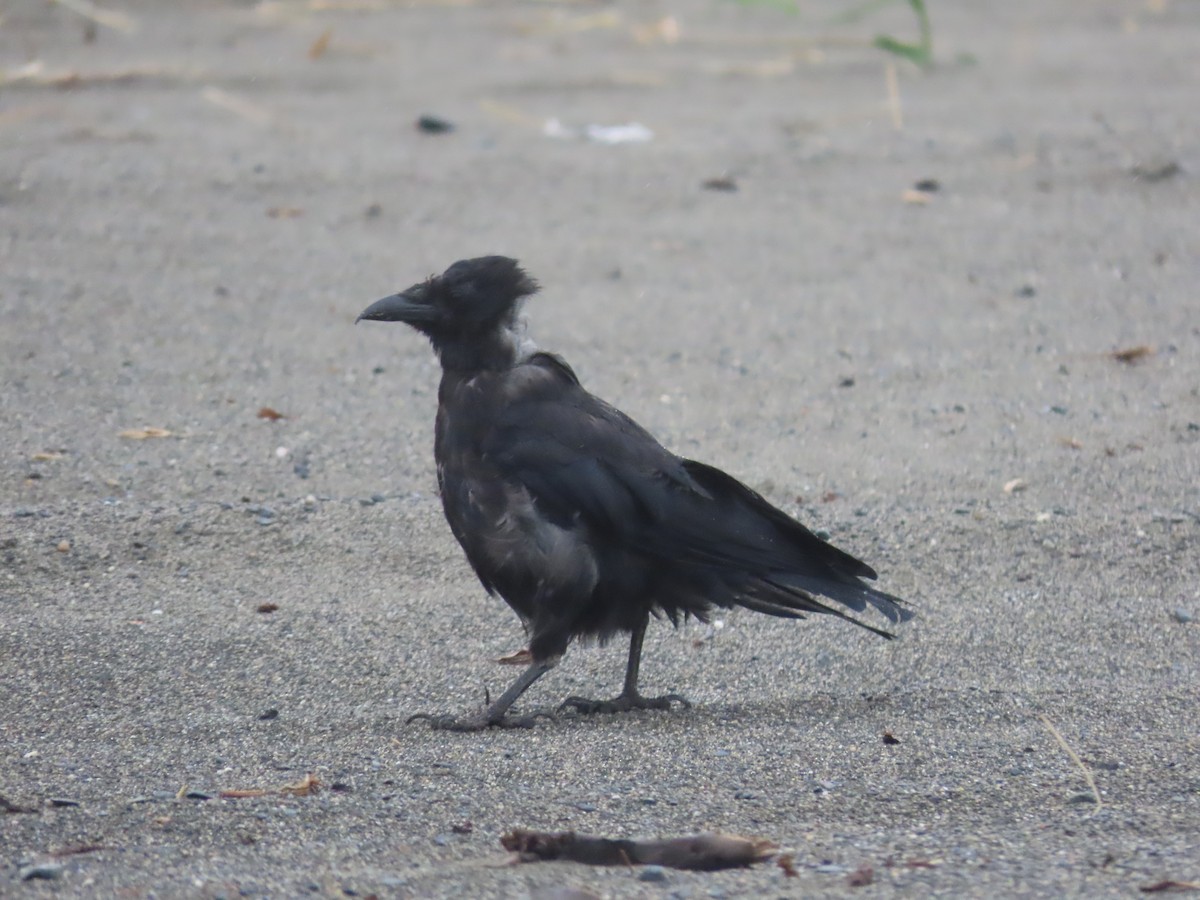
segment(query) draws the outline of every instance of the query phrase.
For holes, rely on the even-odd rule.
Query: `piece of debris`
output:
[[[1090,794],[1082,794],[1083,802],[1094,802],[1097,809],[1102,808],[1104,804],[1090,768],[1086,765],[1047,716],[1039,715],[1039,719],[1055,740],[1080,771],[1089,789]]]
[[[901,193],[901,199],[904,203],[912,205],[928,205],[932,200],[933,196],[930,192],[912,189],[907,189]]]
[[[527,647],[510,654],[498,658],[494,661],[504,665],[527,666],[532,662],[532,656],[531,652]]]
[[[902,742],[889,731],[885,731],[882,736],[882,742],[886,745],[892,746],[900,744]]]
[[[256,414],[258,418],[272,421],[276,421],[287,418],[287,416],[268,406],[265,406],[260,408]]]
[[[786,853],[777,857],[776,863],[783,872],[785,877],[790,878],[798,877],[799,873],[794,864],[794,858],[792,854]]]
[[[307,773],[305,777],[294,783],[281,788],[280,793],[296,796],[308,796],[319,792],[322,783],[311,773]]]
[[[56,551],[60,553],[66,553],[70,551],[71,547],[70,542],[64,539],[58,543],[56,547]]]
[[[256,612],[260,614],[268,614],[276,611],[280,608],[278,605],[272,602],[264,602],[256,607]]]
[[[64,458],[65,454],[59,451],[43,451],[34,453],[31,457],[31,461],[54,461]]]
[[[847,876],[847,885],[850,887],[860,887],[867,886],[873,883],[874,879],[874,869],[869,865],[864,863]]]
[[[940,191],[941,185],[937,179],[931,178],[923,178],[914,183],[913,190],[931,194]]]
[[[252,789],[233,789],[220,791],[218,796],[224,799],[231,799],[252,798],[266,796],[270,794],[281,794],[301,797],[313,795],[321,789],[322,783],[312,774],[308,772],[305,777],[296,782],[274,790],[256,788]]]
[[[19,871],[19,880],[23,881],[42,880],[56,880],[64,874],[65,869],[63,865],[55,863],[42,863],[23,867]]]
[[[260,713],[256,718],[260,721],[271,721],[278,718],[280,714],[278,708],[269,708]]]
[[[60,858],[97,852],[113,848],[106,845],[95,843],[86,844],[72,845],[52,851],[50,855],[56,858]]]
[[[421,132],[427,134],[444,134],[453,132],[456,126],[448,120],[429,114],[423,114],[417,119],[416,128]]]
[[[1153,884],[1141,886],[1138,891],[1145,893],[1171,892],[1200,891],[1200,882],[1185,882],[1173,880],[1163,880]]]
[[[736,180],[731,176],[725,175],[707,179],[702,182],[702,187],[708,190],[727,192],[735,192],[739,189]]]
[[[640,44],[647,45],[658,43],[673,45],[679,42],[681,34],[680,24],[675,16],[667,16],[654,22],[631,25],[630,31],[634,39]]]
[[[288,219],[297,218],[303,216],[304,210],[298,207],[271,207],[266,210],[266,214],[269,218],[276,219]]]
[[[22,806],[11,801],[0,794],[0,812],[8,814],[32,813],[37,811],[36,809]]]
[[[100,25],[129,34],[136,33],[139,29],[138,21],[125,13],[115,10],[101,8],[89,0],[54,0],[61,6],[87,19],[90,25]]]
[[[636,121],[617,125],[604,125],[588,124],[584,130],[584,136],[590,141],[601,144],[612,145],[631,143],[642,143],[651,141],[654,136],[653,131]]]
[[[455,834],[465,835],[473,833],[474,828],[473,824],[469,819],[460,823],[452,824],[451,831]]]
[[[146,426],[142,428],[124,430],[118,433],[118,437],[131,440],[141,440],[170,437],[173,433],[167,429]]]
[[[1028,484],[1026,480],[1022,478],[1014,478],[1005,483],[1003,487],[1003,491],[1008,494],[1012,494],[1024,491],[1028,488]]]
[[[273,114],[264,108],[241,97],[235,95],[215,86],[210,85],[201,90],[201,96],[206,102],[230,112],[247,121],[260,126],[270,125],[274,120]]]
[[[1149,345],[1139,345],[1114,351],[1110,354],[1114,360],[1126,364],[1132,364],[1153,356],[1156,352],[1155,348]]]
[[[778,845],[764,839],[714,833],[708,833],[666,840],[646,840],[612,839],[569,832],[552,833],[515,829],[500,838],[505,849],[516,854],[519,862],[564,860],[593,865],[651,865],[690,870],[709,871],[750,866],[754,863],[764,861],[774,855]]]
[[[313,61],[320,59],[327,52],[333,33],[333,27],[329,26],[313,41],[307,52],[308,58]]]
[[[1130,170],[1132,175],[1139,180],[1152,183],[1166,180],[1178,175],[1182,172],[1182,168],[1176,159],[1160,159],[1134,165]]]

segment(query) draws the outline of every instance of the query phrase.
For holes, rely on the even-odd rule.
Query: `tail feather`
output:
[[[913,614],[902,599],[869,586],[856,579],[843,581],[788,572],[770,574],[767,580],[784,588],[794,588],[833,599],[858,612],[865,612],[868,604],[873,607],[892,623],[898,624],[911,619]]]

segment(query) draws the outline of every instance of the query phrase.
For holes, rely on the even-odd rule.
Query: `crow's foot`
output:
[[[460,717],[449,715],[416,714],[406,719],[406,725],[418,721],[427,721],[432,729],[462,732],[472,732],[495,728],[509,729],[514,728],[533,728],[539,718],[555,720],[555,714],[549,711],[541,710],[525,716],[504,715],[491,718],[486,710],[476,714]]]
[[[567,697],[559,707],[559,711],[572,708],[582,715],[625,712],[635,709],[670,710],[672,703],[678,703],[681,708],[691,708],[691,703],[681,695],[672,694],[656,697],[644,697],[636,693],[624,693],[610,700],[596,700],[575,696]]]

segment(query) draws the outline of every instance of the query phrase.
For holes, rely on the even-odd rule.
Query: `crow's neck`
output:
[[[523,329],[517,324],[486,333],[434,342],[444,372],[468,377],[478,372],[508,370],[521,363],[536,351],[536,347],[524,336]]]

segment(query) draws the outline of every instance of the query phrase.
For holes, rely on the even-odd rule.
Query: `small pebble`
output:
[[[52,806],[61,808],[74,807],[78,807],[81,805],[79,801],[68,798],[51,798],[49,802]]]
[[[270,708],[258,715],[258,720],[263,721],[275,720],[279,715],[278,709]]]
[[[1177,622],[1183,624],[1187,624],[1193,622],[1193,615],[1182,607],[1174,609],[1173,615]]]
[[[56,880],[64,874],[65,869],[63,865],[55,863],[43,863],[24,867],[19,870],[19,877],[21,881],[40,880]]]
[[[575,804],[576,808],[584,812],[595,812],[597,808],[594,804],[587,802],[580,802]]]
[[[638,880],[643,882],[664,883],[669,879],[665,870],[662,866],[654,865],[649,865],[642,868],[638,876]]]

